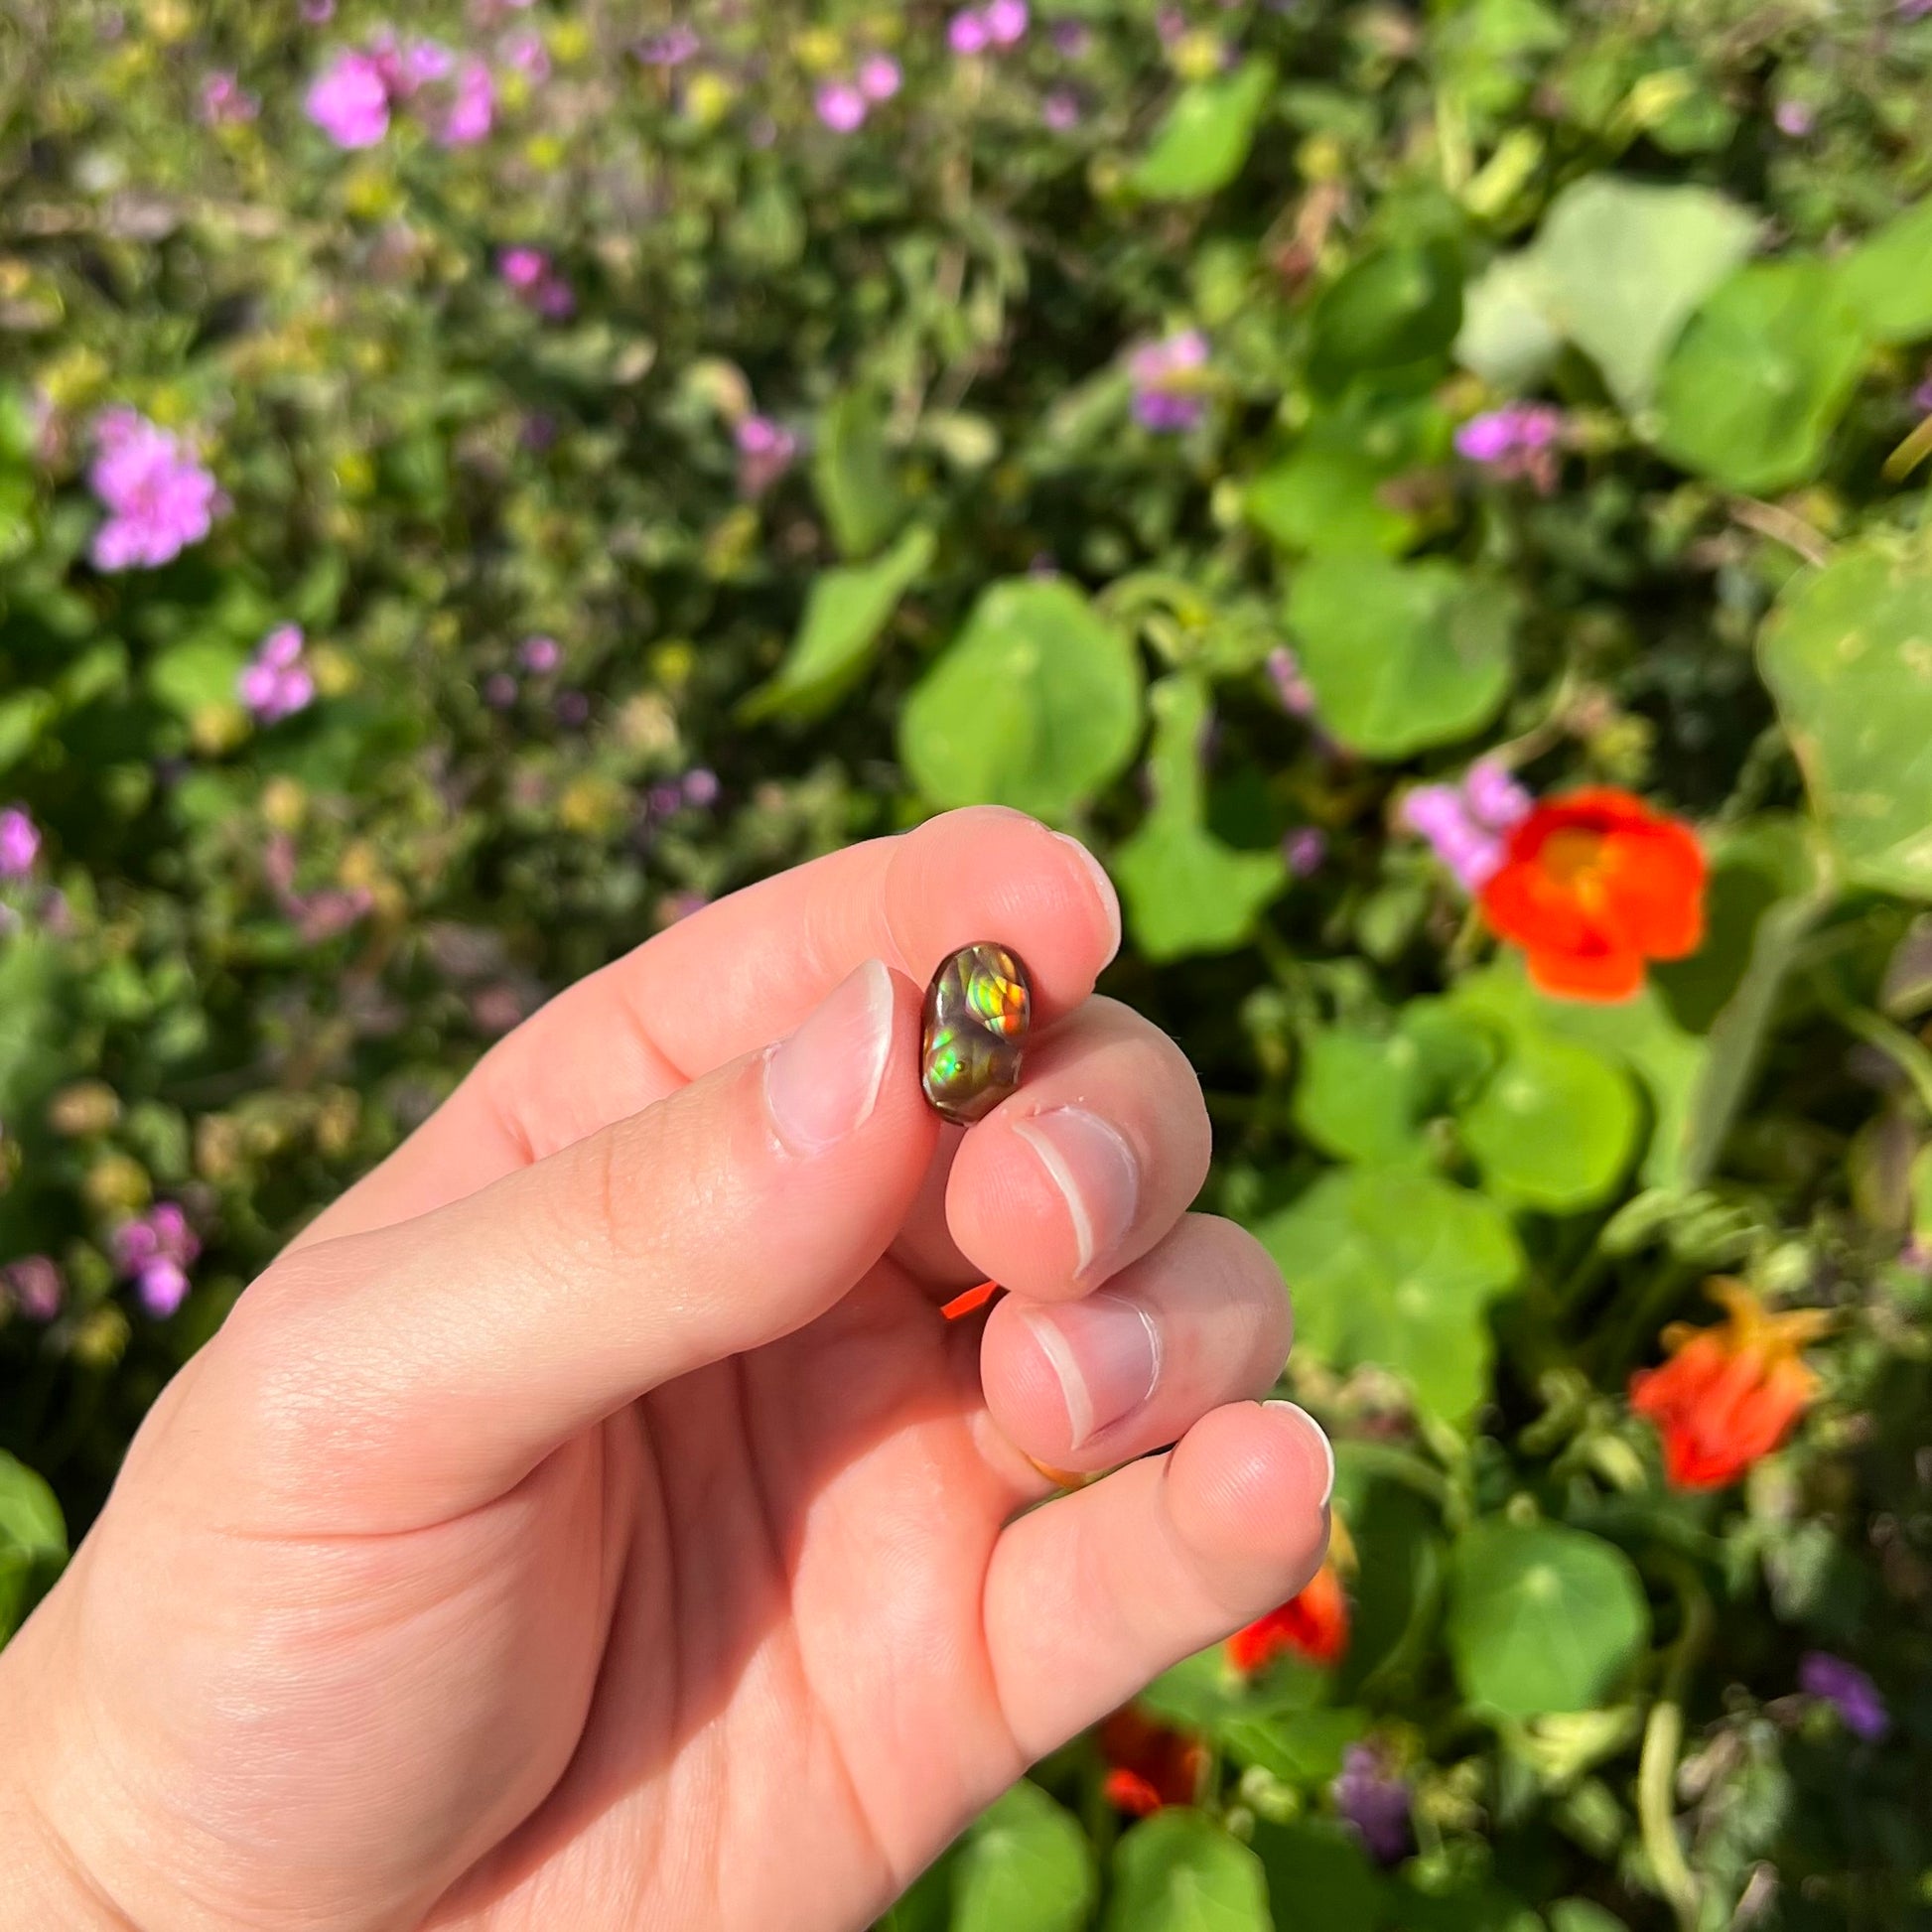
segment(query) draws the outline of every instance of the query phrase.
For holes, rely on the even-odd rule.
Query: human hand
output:
[[[70,1569],[0,1658],[0,1919],[13,1928],[846,1928],[865,1924],[995,1793],[1159,1672],[1294,1592],[1321,1561],[1331,1462],[1300,1411],[1260,1405],[1288,1350],[1289,1309],[1272,1262],[1239,1228],[1184,1211],[1205,1174],[1210,1133],[1191,1069],[1164,1035],[1090,989],[1119,939],[1112,890],[1082,850],[1019,815],[987,808],[840,853],[720,901],[565,994],[493,1049],[442,1110],[279,1258],[157,1402]],[[941,1128],[918,1087],[919,990],[944,954],[986,937],[1012,944],[1031,965],[1037,1019],[1021,1091],[971,1130]],[[940,1305],[987,1276],[1012,1290],[984,1316],[949,1324]],[[1031,1461],[1114,1474],[1058,1500]]]

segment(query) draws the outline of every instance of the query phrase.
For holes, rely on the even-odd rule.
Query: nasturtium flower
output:
[[[1227,1639],[1226,1656],[1234,1668],[1245,1676],[1258,1673],[1281,1656],[1289,1653],[1325,1668],[1337,1664],[1346,1653],[1350,1627],[1348,1602],[1333,1560],[1324,1564],[1304,1590]]]
[[[1202,1740],[1178,1729],[1156,1723],[1130,1706],[1115,1713],[1098,1729],[1098,1743],[1108,1767],[1102,1790],[1109,1804],[1132,1817],[1148,1817],[1166,1806],[1188,1806],[1197,1800],[1210,1757]]]
[[[115,406],[100,414],[93,426],[97,454],[88,474],[90,487],[109,515],[94,535],[89,556],[97,569],[110,573],[161,566],[207,536],[222,501],[215,480],[189,452],[182,439],[128,408]]]
[[[1546,993],[1579,1000],[1615,1001],[1633,997],[1643,985],[1646,961],[1682,958],[1695,951],[1703,939],[1707,864],[1692,830],[1619,788],[1594,786],[1538,804],[1508,835],[1501,865],[1481,888],[1480,906],[1493,931],[1523,947],[1531,980]]]
[[[1802,1360],[1801,1350],[1827,1330],[1831,1316],[1818,1309],[1772,1313],[1741,1282],[1722,1278],[1710,1283],[1708,1294],[1727,1311],[1725,1321],[1705,1329],[1674,1323],[1661,1337],[1670,1359],[1661,1366],[1635,1373],[1630,1384],[1631,1409],[1655,1423],[1662,1437],[1667,1480],[1680,1489],[1703,1490],[1727,1486],[1783,1442],[1815,1394],[1818,1380]]]

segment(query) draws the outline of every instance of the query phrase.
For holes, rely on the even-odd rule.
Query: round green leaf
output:
[[[910,695],[900,717],[899,745],[904,765],[924,795],[940,807],[995,801],[1049,819],[1063,819],[1128,765],[1141,733],[1143,683],[1132,643],[1068,582],[1020,579],[994,585],[981,596],[964,627]]]
[[[1422,1055],[1416,1043],[1402,1034],[1381,1037],[1355,1031],[1330,1029],[1313,1034],[1306,1042],[1293,1105],[1295,1123],[1313,1145],[1333,1157],[1371,1162],[1400,1162],[1416,1151],[1423,1090]]]
[[[1254,1853],[1196,1810],[1172,1807],[1126,1833],[1115,1850],[1113,1895],[1105,1921],[1106,1932],[1272,1932],[1264,1870]]]
[[[1492,717],[1507,693],[1519,601],[1511,587],[1471,577],[1442,559],[1404,565],[1364,556],[1316,557],[1296,576],[1287,615],[1300,642],[1302,664],[1323,725],[1343,746],[1371,758],[1397,759],[1468,736]]]
[[[1492,1192],[1550,1212],[1574,1211],[1608,1198],[1624,1174],[1635,1148],[1640,1116],[1632,1083],[1621,1068],[1587,1048],[1536,1032],[1519,1033],[1502,1067],[1488,1080],[1461,1120],[1462,1138]]]
[[[811,472],[814,488],[841,554],[851,558],[865,557],[877,549],[892,535],[903,512],[903,500],[886,440],[885,410],[867,390],[851,390],[835,398],[820,415]]]
[[[1278,1923],[1322,1932],[1379,1932],[1387,1923],[1386,1882],[1371,1863],[1359,1841],[1343,1825],[1306,1817],[1283,1824],[1258,1823],[1253,1847],[1262,1861]]]
[[[1321,387],[1338,387],[1359,372],[1404,366],[1446,351],[1455,340],[1462,321],[1462,277],[1456,250],[1445,241],[1393,247],[1369,256],[1345,271],[1321,296],[1312,315],[1310,372]]]
[[[1932,897],[1932,561],[1898,559],[1872,548],[1847,548],[1823,569],[1793,581],[1759,638],[1759,661],[1806,778],[1813,808],[1853,873],[1867,886],[1916,897]]]
[[[1849,256],[1840,267],[1847,298],[1857,312],[1867,335],[1881,343],[1911,342],[1932,335],[1932,196],[1928,196],[1878,230]]]
[[[1311,445],[1299,449],[1256,479],[1247,492],[1246,507],[1249,518],[1275,542],[1290,551],[1335,554],[1397,554],[1409,548],[1417,536],[1417,516],[1385,500],[1382,491],[1390,477],[1386,468],[1358,451]]]
[[[1097,1898],[1098,1877],[1089,1841],[1074,1818],[1036,1785],[1024,1779],[995,1802],[969,1836],[954,1867],[952,1932],[1076,1932],[1087,1923]]]
[[[1424,1406],[1450,1419],[1464,1418],[1487,1393],[1491,1346],[1487,1317],[1488,1305],[1516,1283],[1524,1261],[1507,1218],[1491,1200],[1425,1174],[1398,1170],[1358,1169],[1330,1172],[1287,1208],[1260,1221],[1255,1231],[1280,1264],[1296,1298],[1300,1347],[1341,1369],[1372,1362],[1406,1377]]]
[[[1265,59],[1250,59],[1229,75],[1193,83],[1179,92],[1129,180],[1139,194],[1153,200],[1186,200],[1212,194],[1235,179],[1247,159],[1276,80],[1274,66]]]
[[[1508,1719],[1596,1709],[1611,1695],[1649,1639],[1649,1608],[1634,1567],[1620,1549],[1585,1532],[1549,1523],[1522,1525],[1494,1520],[1476,1525],[1455,1543],[1450,1567],[1447,1638],[1458,1683],[1467,1701]]]
[[[1693,318],[1664,366],[1658,389],[1659,447],[1677,462],[1728,488],[1752,493],[1783,488],[1811,476],[1856,385],[1869,351],[1859,315],[1847,299],[1842,279],[1823,262],[1799,258],[1745,267],[1722,286]]]

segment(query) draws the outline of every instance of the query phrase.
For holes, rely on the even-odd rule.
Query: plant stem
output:
[[[1672,1569],[1683,1609],[1683,1626],[1669,1656],[1661,1693],[1652,1706],[1646,1722],[1638,1774],[1638,1812],[1641,1840],[1660,1893],[1671,1906],[1682,1932],[1697,1932],[1702,1896],[1700,1883],[1688,1864],[1677,1833],[1674,1805],[1675,1782],[1683,1731],[1683,1700],[1692,1668],[1708,1642],[1715,1621],[1708,1593],[1687,1565]]]

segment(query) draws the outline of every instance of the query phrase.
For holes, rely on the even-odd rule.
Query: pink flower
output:
[[[873,55],[861,64],[856,77],[859,90],[869,102],[882,102],[896,96],[902,83],[902,71],[897,61],[886,55]]]
[[[31,1320],[49,1323],[59,1314],[64,1297],[64,1285],[57,1265],[46,1255],[31,1255],[16,1261],[0,1272],[0,1279],[15,1307]]]
[[[700,37],[687,26],[677,26],[644,44],[639,50],[639,58],[647,65],[673,68],[684,64],[697,56],[703,46]]]
[[[499,46],[506,65],[539,84],[548,79],[551,72],[550,58],[541,37],[531,30],[523,29],[506,35]]]
[[[1133,413],[1143,427],[1161,434],[1183,431],[1196,427],[1205,413],[1203,372],[1208,358],[1208,344],[1199,331],[1188,330],[1137,348],[1129,357],[1129,374],[1134,386]]]
[[[1030,24],[1030,10],[1025,0],[989,0],[982,13],[989,39],[994,45],[1004,47],[1016,44],[1024,37]]]
[[[1774,111],[1773,120],[1780,132],[1791,138],[1804,138],[1815,130],[1817,118],[1815,109],[1805,102],[1793,99],[1780,101]]]
[[[1053,132],[1064,133],[1078,125],[1080,118],[1080,108],[1078,99],[1069,88],[1056,88],[1047,93],[1041,103],[1041,118],[1044,125]]]
[[[303,20],[311,25],[323,25],[333,19],[336,9],[336,0],[301,0],[300,12]]]
[[[736,428],[735,438],[740,458],[739,492],[747,498],[757,498],[783,476],[797,454],[797,437],[768,417],[755,414],[742,420]]]
[[[818,91],[815,104],[818,117],[825,126],[839,133],[850,133],[860,129],[868,116],[868,99],[858,87],[847,81],[826,82]]]
[[[562,649],[556,638],[546,635],[534,635],[524,640],[519,649],[518,656],[525,669],[535,674],[547,674],[557,669],[562,660]]]
[[[389,128],[389,88],[377,58],[359,51],[347,50],[341,53],[310,89],[306,103],[307,116],[340,148],[358,149],[374,146],[383,139]]]
[[[495,99],[494,80],[486,65],[477,57],[466,57],[457,69],[454,98],[436,130],[436,137],[442,145],[453,147],[475,144],[487,138],[493,126]]]
[[[954,53],[964,57],[975,56],[985,51],[991,39],[987,23],[982,13],[973,9],[967,9],[954,14],[948,26],[948,43]]]
[[[15,881],[26,877],[31,871],[38,857],[42,841],[40,832],[27,812],[19,807],[0,808],[0,881]]]
[[[188,454],[181,440],[130,409],[118,407],[102,412],[93,425],[98,454],[89,472],[89,484],[109,515],[95,534],[90,553],[96,568],[106,573],[161,566],[206,537],[222,502],[214,478]]]
[[[1278,646],[1269,653],[1266,666],[1283,709],[1291,716],[1306,719],[1313,715],[1315,704],[1313,693],[1305,676],[1293,651],[1285,646]]]
[[[313,677],[302,661],[305,638],[300,626],[286,623],[267,634],[238,678],[237,689],[241,701],[260,724],[272,725],[307,708],[316,695]]]
[[[550,273],[550,259],[544,251],[526,245],[503,249],[498,255],[498,270],[503,281],[519,293],[534,290]]]
[[[190,1288],[187,1269],[200,1257],[201,1245],[182,1208],[172,1201],[159,1202],[147,1215],[122,1225],[113,1235],[111,1245],[117,1270],[135,1281],[137,1296],[146,1311],[157,1319],[167,1318],[179,1309]]]
[[[233,73],[224,71],[212,71],[205,78],[202,89],[202,113],[204,121],[210,125],[252,121],[259,113],[259,101],[256,96],[240,88]]]
[[[1499,763],[1485,759],[1470,768],[1459,782],[1423,785],[1407,793],[1398,813],[1402,822],[1426,840],[1467,893],[1475,897],[1504,864],[1508,833],[1531,813],[1533,802],[1529,794]]]
[[[1563,412],[1547,404],[1511,404],[1470,418],[1455,431],[1454,443],[1459,455],[1505,479],[1529,478],[1546,493],[1557,482],[1557,454],[1564,428]]]

